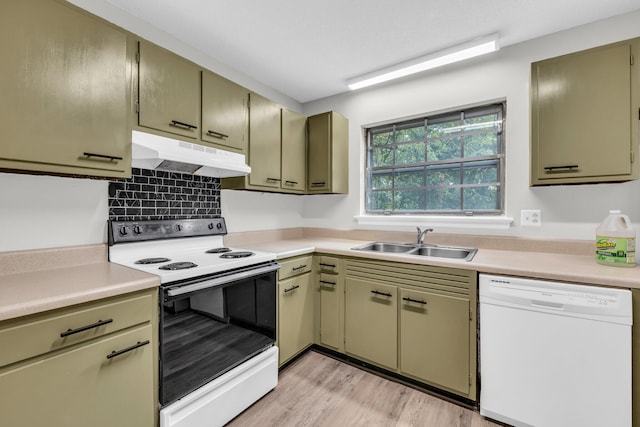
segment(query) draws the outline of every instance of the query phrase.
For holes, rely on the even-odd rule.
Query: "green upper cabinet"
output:
[[[238,177],[222,179],[222,188],[266,191],[271,192],[305,194],[306,172],[306,117],[298,113],[284,108],[268,99],[254,93],[250,93],[249,118],[249,141],[247,145],[248,162],[252,169],[248,177]]]
[[[222,146],[240,152],[244,152],[248,133],[248,90],[222,77],[207,71],[202,71],[202,122],[201,137],[202,141]]]
[[[118,177],[129,177],[131,160],[130,123],[131,60],[127,46],[127,33],[116,27],[65,2],[50,0],[23,0],[6,2],[0,15],[0,39],[4,60],[0,61],[0,88],[4,101],[0,103],[0,126],[3,130],[3,141],[0,145],[0,168],[79,175]]]
[[[533,63],[531,67],[531,185],[538,185],[622,181],[638,178],[637,153],[638,142],[639,80],[638,66],[633,59],[638,57],[640,39],[633,39]]]
[[[249,164],[253,170],[248,177],[250,186],[280,188],[281,178],[281,154],[280,141],[281,137],[280,120],[280,106],[257,94],[251,92],[250,97],[249,120],[249,133],[250,137],[249,150]]]
[[[281,189],[287,192],[304,193],[306,180],[306,117],[295,112],[283,108],[281,112],[282,127],[281,142]]]
[[[164,49],[140,40],[139,45],[138,117],[138,126],[195,139],[200,138],[200,100],[201,86],[200,67]]]
[[[332,111],[308,117],[308,159],[307,192],[311,194],[348,194],[348,119]]]

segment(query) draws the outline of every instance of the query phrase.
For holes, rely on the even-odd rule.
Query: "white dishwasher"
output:
[[[631,339],[632,307],[630,290],[569,284],[480,274],[480,414],[516,426],[557,427],[600,427],[604,426],[631,427],[632,402],[631,397]]]

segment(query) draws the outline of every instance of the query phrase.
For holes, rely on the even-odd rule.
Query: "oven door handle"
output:
[[[212,287],[215,287],[235,281],[276,271],[281,267],[276,262],[275,264],[253,269],[251,269],[233,274],[228,275],[183,286],[170,289],[167,291],[167,295],[171,297],[180,295]]]

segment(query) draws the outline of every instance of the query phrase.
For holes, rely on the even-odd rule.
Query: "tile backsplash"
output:
[[[133,168],[131,178],[111,181],[109,185],[109,219],[118,221],[135,220],[181,219],[189,219],[219,217],[221,213],[220,202],[220,179],[216,178],[170,172]]]

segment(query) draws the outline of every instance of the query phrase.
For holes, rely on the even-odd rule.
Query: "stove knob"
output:
[[[137,234],[141,234],[142,232],[142,230],[140,226],[139,225],[135,225],[133,229],[134,233]]]
[[[127,228],[128,227],[124,226],[125,225],[121,226],[119,230],[119,234],[122,236],[124,236],[128,235]]]
[[[217,223],[217,228],[220,230],[223,228],[222,223],[218,222],[220,223]]]
[[[174,228],[176,232],[177,231],[178,232],[182,230],[182,226],[180,224],[176,224]]]
[[[208,229],[212,230],[214,228],[214,224],[213,223],[209,223],[208,225]]]

